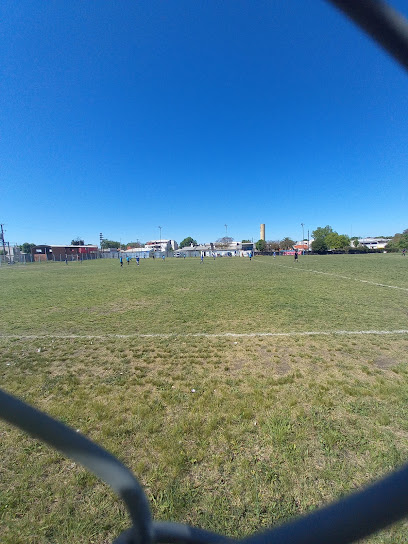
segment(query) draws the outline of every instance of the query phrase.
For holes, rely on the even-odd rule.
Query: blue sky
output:
[[[6,239],[12,243],[68,243],[78,235],[88,243],[97,243],[100,231],[107,238],[124,242],[157,238],[162,225],[162,238],[182,239],[191,235],[201,243],[225,236],[225,223],[233,239],[259,238],[259,223],[266,223],[266,239],[301,238],[302,231],[330,224],[337,232],[355,235],[391,235],[408,227],[407,208],[408,74],[340,13],[323,0],[213,1],[51,1],[5,1],[1,5],[2,31],[0,35],[0,127],[1,222],[6,224]],[[401,0],[392,4],[407,15],[407,4]]]

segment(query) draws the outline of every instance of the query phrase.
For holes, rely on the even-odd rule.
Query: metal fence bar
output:
[[[130,470],[109,453],[79,433],[19,400],[0,389],[0,417],[47,443],[83,465],[111,486],[124,501],[128,509],[133,525],[131,529],[122,534],[116,542],[124,544],[178,543],[182,544],[211,544],[232,542],[227,537],[192,527],[168,522],[152,522],[148,501],[139,483]],[[242,544],[325,544],[347,544],[364,537],[400,519],[408,514],[408,465],[364,490],[283,526],[260,533],[239,541]]]
[[[149,544],[152,540],[152,524],[149,504],[143,490],[131,471],[127,468],[116,458],[81,434],[0,389],[0,416],[10,423],[22,429],[31,435],[40,439],[86,467],[113,488],[116,493],[124,500],[132,520],[134,531],[134,543],[139,544]]]

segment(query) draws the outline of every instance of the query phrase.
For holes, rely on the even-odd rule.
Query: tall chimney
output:
[[[260,238],[261,240],[265,240],[265,224],[261,224],[260,227]]]

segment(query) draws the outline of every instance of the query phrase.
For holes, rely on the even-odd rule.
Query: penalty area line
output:
[[[114,334],[98,335],[62,334],[28,335],[0,334],[0,339],[36,340],[41,339],[110,339],[155,338],[198,338],[202,337],[207,338],[226,338],[230,337],[235,338],[260,337],[285,337],[308,336],[325,336],[338,335],[342,336],[353,335],[403,335],[408,334],[408,329],[400,329],[396,330],[364,330],[350,331],[344,330],[322,331],[300,331],[278,332],[262,332],[240,333],[227,332],[223,333],[149,333]]]

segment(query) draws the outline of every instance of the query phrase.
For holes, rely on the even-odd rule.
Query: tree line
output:
[[[313,241],[311,245],[312,252],[323,253],[330,250],[340,250],[349,251],[350,249],[369,250],[364,246],[359,244],[357,236],[350,237],[345,234],[338,234],[329,224],[324,227],[318,227],[311,233]],[[255,245],[258,252],[269,252],[292,249],[296,242],[289,237],[286,237],[281,240],[258,240]],[[403,249],[408,249],[408,228],[401,233],[396,233],[384,248],[388,251],[399,251]],[[118,241],[104,239],[101,244],[102,249],[120,249],[125,250],[129,248],[139,248],[145,245],[139,241],[122,244]],[[190,236],[183,239],[179,245],[180,248],[198,245],[197,241]],[[36,244],[25,242],[19,246],[20,250],[24,253],[30,254]],[[226,236],[215,241],[220,246],[228,246],[234,239]],[[84,239],[76,238],[71,241],[71,245],[85,245]],[[250,239],[242,240],[243,243],[250,242]]]
[[[359,236],[350,237],[345,234],[340,234],[329,225],[324,227],[318,227],[310,233],[313,240],[311,246],[311,250],[316,253],[324,253],[328,251],[334,251],[338,250],[347,252],[354,249],[361,251],[370,251],[367,247],[359,243]],[[256,249],[261,252],[270,252],[282,250],[292,249],[296,242],[288,237],[281,240],[259,240],[256,243]],[[401,233],[396,233],[386,246],[384,250],[391,251],[399,251],[403,249],[408,249],[408,228]]]
[[[390,251],[399,251],[404,249],[408,249],[408,229],[406,229],[401,233],[396,233],[386,246],[386,249]]]

